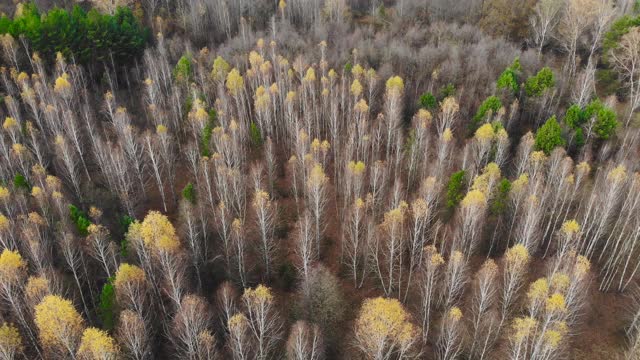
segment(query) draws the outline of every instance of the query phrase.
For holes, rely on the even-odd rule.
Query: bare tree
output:
[[[273,254],[275,250],[275,244],[273,236],[273,229],[275,225],[275,215],[277,211],[276,206],[271,199],[269,193],[260,189],[256,189],[252,205],[256,217],[256,221],[261,239],[259,248],[264,263],[265,275],[267,278],[270,276]]]
[[[138,313],[128,310],[123,310],[120,315],[116,332],[116,336],[119,342],[123,347],[126,352],[132,359],[139,360],[152,359],[151,343],[144,319]]]
[[[617,71],[621,73],[629,90],[629,111],[624,126],[628,126],[632,118],[634,112],[640,105],[640,27],[632,27],[627,34],[623,35],[617,48],[611,51],[610,57]]]
[[[543,0],[538,2],[534,8],[534,12],[530,22],[532,30],[532,43],[537,46],[539,56],[540,55],[550,36],[553,32],[559,20],[559,14],[561,13],[563,2],[551,0]]]
[[[292,327],[287,344],[287,359],[292,360],[320,360],[324,358],[324,346],[321,332],[318,326],[314,324],[309,324],[303,321],[297,321]]]

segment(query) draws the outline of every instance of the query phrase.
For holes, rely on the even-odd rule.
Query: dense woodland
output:
[[[0,359],[191,359],[195,360],[452,359],[640,359],[640,1],[626,0],[118,0],[6,2],[0,6]]]

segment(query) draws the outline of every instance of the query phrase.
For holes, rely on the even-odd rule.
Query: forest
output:
[[[353,360],[640,360],[640,0],[0,0],[0,360],[26,359]]]

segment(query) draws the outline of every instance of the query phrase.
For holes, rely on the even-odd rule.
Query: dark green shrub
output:
[[[98,314],[102,323],[103,329],[108,331],[112,330],[114,326],[115,312],[115,293],[113,283],[114,278],[110,277],[104,285],[101,291],[100,298],[100,302],[98,308]]]
[[[446,200],[446,204],[449,209],[455,208],[464,197],[465,177],[465,171],[461,170],[452,174],[447,186]]]
[[[565,141],[562,136],[562,132],[561,128],[554,115],[546,121],[544,125],[539,128],[536,133],[535,140],[535,146],[537,150],[540,150],[545,152],[548,156],[554,148],[565,145]]]
[[[182,195],[184,199],[188,201],[192,204],[195,204],[196,200],[196,192],[194,187],[192,183],[188,183],[183,189],[182,191]]]
[[[69,205],[70,217],[73,222],[74,223],[79,234],[83,236],[88,236],[88,228],[91,224],[91,222],[83,211],[73,205]]]

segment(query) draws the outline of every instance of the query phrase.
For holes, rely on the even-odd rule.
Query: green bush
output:
[[[135,220],[134,218],[128,215],[124,215],[119,218],[119,221],[122,233],[125,234],[128,232],[129,227]],[[121,241],[120,244],[120,253],[122,258],[126,258],[128,255],[128,245],[129,245],[127,240],[125,236]]]
[[[193,204],[195,204],[196,200],[196,192],[194,187],[192,183],[189,183],[183,188],[182,193],[183,198]]]
[[[31,190],[31,186],[25,176],[19,173],[17,173],[14,177],[13,182],[14,188],[18,190],[22,190],[23,191],[28,192]]]
[[[495,196],[491,205],[491,210],[492,214],[497,215],[502,214],[506,210],[508,203],[509,197],[509,193],[511,189],[511,182],[507,179],[502,179],[497,187],[497,193]]]
[[[187,83],[191,81],[192,77],[192,65],[191,54],[187,53],[180,58],[173,70],[173,74],[174,78],[179,82],[183,82]]]
[[[98,314],[102,323],[104,329],[108,331],[112,330],[114,326],[115,310],[115,293],[113,283],[114,278],[110,277],[104,285],[101,291],[100,298],[100,302],[98,308]]]
[[[575,104],[568,108],[565,116],[564,121],[569,127],[577,132],[577,130],[581,130],[582,141],[584,141],[582,126],[592,119],[595,119],[593,131],[597,138],[604,140],[609,139],[614,133],[619,124],[617,120],[617,116],[614,110],[606,106],[598,99],[595,99],[582,109],[579,105]]]
[[[87,217],[85,213],[74,205],[69,205],[70,217],[73,222],[74,223],[79,234],[83,236],[88,236],[88,228],[91,224],[90,220]]]
[[[617,116],[615,112],[611,109],[607,107],[603,107],[598,110],[595,124],[593,130],[596,135],[599,139],[608,140],[615,132],[615,130],[618,126]]]
[[[483,121],[490,111],[494,115],[502,106],[501,100],[495,96],[491,96],[486,99],[483,102],[478,109],[478,110],[473,119],[474,124],[478,124]]]
[[[505,69],[498,79],[496,84],[498,89],[507,89],[511,91],[514,95],[518,93],[519,89],[519,74],[522,70],[518,56],[511,65]]]
[[[210,109],[208,114],[209,114],[208,122],[203,129],[200,139],[200,145],[201,155],[207,157],[211,156],[210,145],[212,135],[215,125],[216,113],[214,109]]]
[[[452,174],[447,186],[446,200],[447,208],[451,209],[455,208],[464,197],[465,177],[465,171],[461,170]]]
[[[454,85],[450,83],[447,84],[447,85],[440,89],[438,98],[440,101],[448,97],[453,96],[455,95],[456,89]]]
[[[263,140],[262,137],[261,132],[257,125],[252,121],[250,124],[250,128],[249,130],[251,142],[254,147],[257,147],[261,145]]]
[[[437,108],[438,104],[436,97],[430,92],[426,92],[421,95],[419,102],[421,107],[425,109],[432,110]]]
[[[76,5],[70,11],[58,8],[54,8],[45,14],[41,14],[34,3],[22,5],[21,14],[11,19],[5,16],[0,17],[0,34],[10,34],[16,39],[23,37],[27,40],[32,51],[37,52],[46,62],[53,62],[59,51],[66,59],[74,59],[76,63],[85,64],[94,63],[98,61],[120,65],[130,64],[132,60],[142,55],[146,44],[149,39],[149,31],[142,26],[129,8],[123,7],[118,8],[114,15],[102,14],[93,9],[88,12]]]
[[[538,97],[542,95],[545,91],[555,86],[555,80],[554,75],[552,71],[549,67],[543,67],[535,76],[529,77],[525,83],[525,91],[527,96],[534,97]]]
[[[539,128],[536,133],[535,140],[535,146],[537,150],[545,152],[548,156],[554,148],[565,145],[565,141],[562,136],[562,132],[561,128],[554,115],[546,121],[544,125]]]
[[[614,22],[611,26],[609,31],[605,33],[603,37],[602,50],[603,55],[603,59],[606,63],[608,60],[608,55],[610,51],[617,48],[620,40],[623,36],[629,32],[632,27],[640,26],[640,16],[635,17],[635,18],[628,15],[625,15]]]

